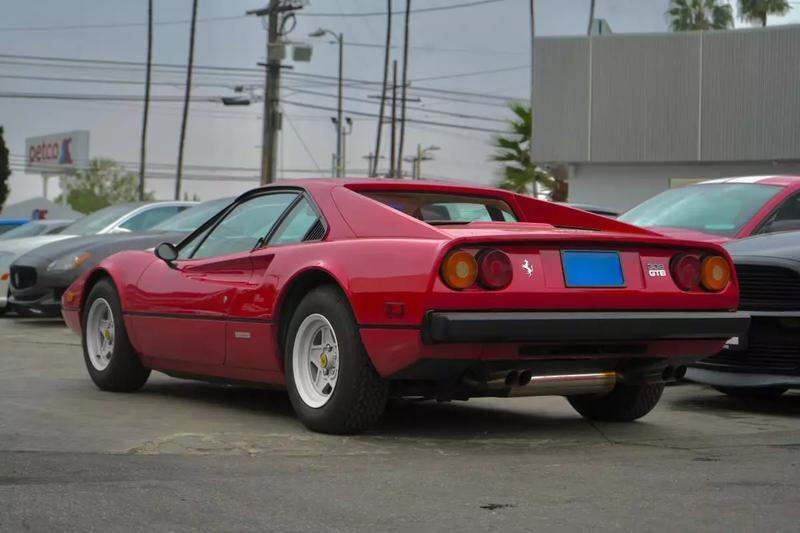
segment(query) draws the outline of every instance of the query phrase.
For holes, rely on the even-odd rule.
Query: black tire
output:
[[[114,392],[133,392],[139,390],[146,382],[150,374],[150,369],[144,367],[131,345],[125,327],[119,297],[113,282],[106,278],[97,282],[92,288],[86,300],[84,307],[82,319],[82,343],[85,363],[89,374],[96,386],[102,390]],[[87,346],[87,320],[89,312],[94,302],[100,298],[106,299],[111,309],[114,325],[114,332],[112,353],[108,366],[100,371],[92,364]]]
[[[656,406],[662,395],[664,388],[664,383],[653,384],[631,385],[618,383],[611,392],[603,396],[574,396],[568,397],[568,401],[576,411],[584,417],[591,420],[613,422],[631,422],[647,414]]]
[[[374,368],[362,344],[353,314],[345,295],[336,287],[327,285],[315,288],[304,297],[296,309],[289,324],[285,345],[284,361],[287,387],[291,403],[298,417],[307,428],[319,432],[337,434],[352,434],[372,427],[379,419],[385,410],[390,390],[389,382],[381,377]],[[302,322],[311,314],[319,314],[326,318],[334,330],[339,351],[337,383],[326,403],[318,408],[310,407],[302,398],[298,391],[293,368],[293,351],[298,331]]]
[[[716,387],[712,387],[720,392],[732,397],[747,399],[773,399],[779,397],[789,389],[785,387]]]

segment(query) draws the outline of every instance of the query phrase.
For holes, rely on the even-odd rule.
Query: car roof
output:
[[[743,183],[780,186],[786,187],[793,185],[800,185],[800,176],[784,175],[762,175],[760,176],[748,176],[721,178],[708,180],[697,183],[696,185],[718,184],[731,183]]]

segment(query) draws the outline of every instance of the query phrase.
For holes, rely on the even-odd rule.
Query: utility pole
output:
[[[152,56],[153,32],[153,0],[148,0],[148,19],[146,76],[144,104],[141,137],[140,160],[138,195],[140,201],[144,200],[145,188],[146,146],[148,120],[150,99]],[[64,194],[65,199],[67,194]]]
[[[340,168],[341,170],[341,177],[346,177],[346,137],[352,134],[353,130],[353,120],[349,117],[345,117],[345,123],[348,129],[341,128],[342,147]]]
[[[402,85],[401,106],[400,136],[397,160],[397,172],[399,177],[402,177],[402,166],[405,136],[406,112],[406,104],[408,68],[409,35],[410,25],[411,0],[406,0],[403,61]]]
[[[393,64],[392,91],[392,102],[391,125],[390,161],[390,170],[389,177],[393,178],[400,177],[397,175],[396,156],[396,147],[397,97],[397,61],[394,59]]]
[[[531,117],[532,127],[530,147],[531,153],[534,145],[535,119],[534,121],[535,113],[535,57],[535,0],[530,0],[530,28],[531,50]],[[538,198],[537,182],[534,179],[533,184],[533,197]]]
[[[362,160],[363,159],[368,161],[367,174],[371,176],[372,169],[377,167],[379,160],[386,158],[383,156],[376,156],[372,151],[368,155],[362,156]]]
[[[197,12],[198,0],[193,0],[190,33],[190,38],[188,62],[184,101],[183,112],[180,134],[177,169],[174,200],[180,200],[185,137],[188,118],[192,77],[195,36]]]
[[[409,156],[404,159],[412,164],[412,179],[421,179],[421,162],[435,159],[430,153],[431,152],[440,150],[440,147],[433,145],[427,147],[423,149],[421,144],[417,144],[417,151],[415,156]]]
[[[392,9],[392,0],[387,0],[387,28],[384,61],[383,77],[379,115],[377,125],[376,143],[374,164],[370,163],[369,175],[376,178],[378,171],[378,167],[381,145],[381,140],[384,123],[384,116],[386,95],[391,47]]]
[[[280,40],[284,14],[293,12],[302,8],[303,4],[300,0],[270,0],[269,5],[264,8],[247,11],[246,14],[262,17],[267,17],[267,55],[264,104],[262,135],[261,184],[265,185],[274,181],[276,176],[278,132],[281,126],[281,117],[279,108],[280,92],[280,79],[282,55],[282,50]]]

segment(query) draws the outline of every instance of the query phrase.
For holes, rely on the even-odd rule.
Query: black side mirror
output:
[[[176,247],[172,244],[168,242],[163,242],[156,247],[154,251],[155,255],[160,259],[164,261],[169,264],[172,264],[178,257],[178,251]]]

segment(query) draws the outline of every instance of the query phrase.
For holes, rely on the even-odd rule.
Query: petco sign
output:
[[[34,137],[26,139],[26,173],[48,173],[57,174],[61,171],[87,166],[89,159],[89,132],[84,130]]]

